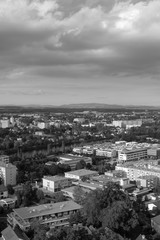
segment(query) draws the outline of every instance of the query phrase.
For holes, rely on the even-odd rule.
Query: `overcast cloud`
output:
[[[147,1],[129,0],[49,0],[0,0],[0,100],[1,104],[50,104],[57,105],[69,103],[96,102],[113,104],[114,103],[119,104],[160,105],[160,0],[154,0]]]

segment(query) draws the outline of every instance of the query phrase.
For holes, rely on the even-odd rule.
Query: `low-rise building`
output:
[[[81,187],[83,190],[88,190],[88,192],[92,190],[101,189],[103,188],[103,184],[101,183],[97,183],[93,181],[86,182],[82,181],[75,181],[77,182],[73,182],[73,185]]]
[[[90,177],[98,175],[98,172],[97,171],[93,171],[84,169],[80,169],[80,170],[71,171],[69,172],[65,172],[65,177],[68,178],[80,180],[85,177],[90,178]]]
[[[67,187],[71,186],[72,182],[71,183],[71,179],[65,177],[59,176],[44,176],[43,179],[43,188],[49,191],[55,192],[59,191],[64,188]]]
[[[81,209],[82,207],[78,204],[73,201],[66,201],[64,202],[60,202],[52,204],[51,203],[47,204],[30,207],[25,207],[21,208],[13,209],[13,212],[7,215],[7,220],[10,225],[14,227],[17,225],[24,231],[25,231],[29,230],[31,225],[33,221],[39,221],[40,224],[45,225],[51,228],[67,225],[69,225],[69,221],[68,220],[70,216],[71,213],[74,213]]]
[[[71,154],[65,154],[67,155],[63,155],[59,157],[59,162],[62,164],[66,164],[70,166],[72,170],[74,170],[76,166],[76,164],[82,160],[87,164],[88,163],[92,164],[92,159],[89,157],[76,156]]]
[[[96,149],[96,156],[101,156],[109,158],[113,158],[117,156],[117,151],[115,149],[111,149],[107,148],[109,149],[105,149],[99,148],[101,149]]]

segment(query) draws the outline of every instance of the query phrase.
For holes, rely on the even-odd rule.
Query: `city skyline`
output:
[[[160,49],[159,45],[160,39],[160,0],[154,0],[65,0],[0,0],[0,105],[58,105],[80,103],[99,103],[125,105],[137,105],[160,106]]]

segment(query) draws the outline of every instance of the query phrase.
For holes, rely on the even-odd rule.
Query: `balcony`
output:
[[[50,218],[42,220],[41,221],[40,223],[43,224],[51,223],[55,223],[59,221],[68,220],[70,215],[65,215],[67,216],[60,217]]]
[[[29,221],[26,221],[22,219],[17,215],[14,213],[10,213],[12,214],[8,214],[8,221],[14,223],[15,224],[16,223],[22,228],[26,228],[30,227],[30,225]]]

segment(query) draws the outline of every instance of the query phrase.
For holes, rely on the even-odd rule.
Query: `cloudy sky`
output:
[[[5,104],[44,104],[57,105],[73,103],[88,103],[95,102],[99,103],[118,104],[151,105],[160,106],[160,0],[50,0],[0,0],[0,105]]]

